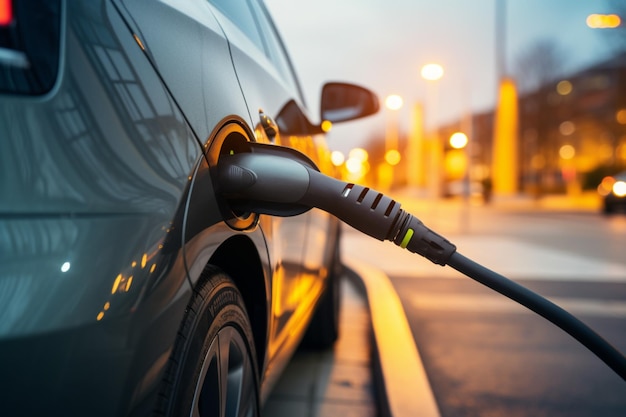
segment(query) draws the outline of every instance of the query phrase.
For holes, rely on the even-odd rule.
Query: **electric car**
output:
[[[90,416],[258,416],[260,407],[301,341],[317,347],[330,346],[337,337],[338,294],[337,279],[341,269],[336,218],[318,210],[279,219],[233,208],[220,194],[216,173],[221,156],[250,151],[253,142],[271,149],[285,148],[301,150],[325,173],[332,174],[321,122],[335,123],[367,116],[378,110],[377,97],[367,89],[341,82],[323,85],[319,115],[307,109],[290,59],[261,0],[0,0],[0,414],[6,416],[71,415]]]

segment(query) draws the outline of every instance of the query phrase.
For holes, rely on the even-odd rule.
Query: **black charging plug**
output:
[[[219,191],[234,209],[278,216],[289,216],[300,213],[314,207],[324,210],[360,231],[379,240],[389,240],[410,251],[421,255],[435,263],[445,265],[456,248],[453,244],[427,227],[418,219],[402,209],[399,203],[379,192],[363,186],[338,180],[320,173],[311,161],[287,158],[276,154],[276,147],[254,144],[251,152],[221,156],[218,173]]]

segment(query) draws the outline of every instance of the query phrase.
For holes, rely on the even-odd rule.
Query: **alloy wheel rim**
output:
[[[205,356],[194,394],[191,413],[192,417],[218,416],[223,417],[253,417],[257,415],[256,408],[257,403],[253,368],[247,346],[240,332],[232,326],[228,326],[221,329],[211,343]]]

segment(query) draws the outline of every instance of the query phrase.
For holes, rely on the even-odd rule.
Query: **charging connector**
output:
[[[423,256],[437,264],[444,266],[456,248],[453,244],[427,227],[418,219],[402,209],[399,203],[381,193],[363,186],[338,180],[320,173],[312,162],[306,163],[263,151],[276,147],[254,144],[252,152],[223,156],[220,161],[218,174],[219,189],[223,197],[227,198],[234,209],[278,216],[289,216],[301,213],[313,207],[321,209],[334,215],[344,222],[364,233],[379,240],[389,240],[401,247]]]
[[[344,182],[322,174],[307,157],[291,149],[250,143],[250,152],[221,156],[217,167],[218,191],[229,203],[233,209],[278,216],[294,216],[315,207],[324,210],[360,231],[379,240],[389,240],[401,247],[423,256],[440,266],[448,265],[471,278],[530,309],[555,324],[585,346],[626,381],[626,358],[609,343],[585,324],[557,305],[524,287],[472,261],[458,253],[454,244],[425,226],[420,220],[402,209],[399,203],[381,193],[360,185]]]

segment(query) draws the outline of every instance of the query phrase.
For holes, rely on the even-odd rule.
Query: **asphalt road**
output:
[[[465,279],[449,279],[445,281],[430,279],[392,278],[407,313],[408,319],[441,412],[443,416],[626,416],[626,384],[592,354],[570,337],[543,319]],[[626,318],[596,313],[578,314],[580,318],[622,350],[626,351]],[[537,292],[587,300],[590,285],[583,283],[537,281],[530,287]],[[604,284],[597,288],[592,288],[595,300],[614,300],[617,294],[626,295],[626,284]]]
[[[379,258],[379,266],[388,273],[401,299],[436,399],[443,417],[476,416],[626,416],[626,383],[584,347],[557,327],[515,303],[448,268],[442,268],[395,254],[395,247],[390,248],[361,242],[355,234],[348,233],[348,252],[369,260]],[[603,217],[595,212],[565,210],[499,210],[495,208],[469,208],[456,204],[412,207],[426,224],[456,243],[461,253],[553,300],[589,325],[622,352],[626,350],[626,216]]]

